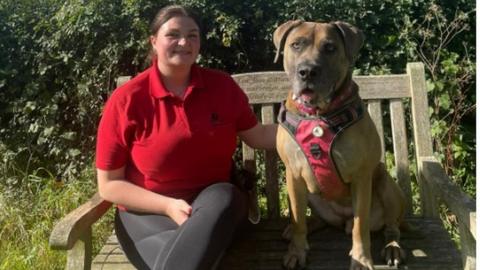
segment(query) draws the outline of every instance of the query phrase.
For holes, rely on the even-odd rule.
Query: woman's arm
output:
[[[143,212],[153,213],[167,215],[173,219],[177,224],[181,225],[189,216],[192,210],[191,206],[183,200],[176,199],[161,195],[133,184],[125,179],[125,167],[113,170],[105,170],[97,169],[97,178],[99,195],[104,199],[111,202],[125,206],[128,209]]]
[[[276,136],[278,124],[272,124],[264,125],[259,123],[253,127],[253,128],[239,132],[238,134],[241,140],[245,142],[249,146],[253,148],[271,150],[275,149],[276,145]]]

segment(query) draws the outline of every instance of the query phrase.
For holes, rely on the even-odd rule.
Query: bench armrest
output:
[[[432,188],[436,196],[438,196],[457,217],[460,222],[468,229],[474,238],[476,238],[476,208],[475,201],[471,198],[456,185],[453,182],[446,174],[440,162],[434,157],[429,156],[427,157],[421,157],[420,159],[421,167],[420,172],[430,188]]]
[[[428,188],[430,188],[433,192],[435,197],[437,197],[446,204],[450,211],[454,213],[458,219],[459,223],[460,244],[464,269],[475,269],[476,261],[476,209],[475,200],[471,198],[449,179],[441,165],[433,156],[421,156],[419,159],[419,171]]]
[[[85,232],[89,231],[91,226],[101,217],[105,214],[105,213],[112,205],[112,203],[104,200],[97,193],[85,203],[71,212],[59,221],[54,227],[50,236],[49,243],[53,249],[68,250],[72,249],[76,242]]]

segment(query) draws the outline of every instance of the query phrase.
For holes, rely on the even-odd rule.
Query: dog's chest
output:
[[[344,130],[360,119],[363,114],[363,107],[360,101],[351,104],[330,118],[321,118],[302,117],[291,113],[285,110],[281,110],[279,117],[279,122],[289,133],[299,149],[307,161],[310,168],[316,180],[319,189],[325,199],[335,200],[349,195],[349,188],[342,179],[332,156],[332,151],[335,140]],[[297,156],[299,151],[294,151]]]

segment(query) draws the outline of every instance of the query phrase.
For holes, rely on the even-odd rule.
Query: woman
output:
[[[195,62],[199,53],[201,32],[197,18],[187,9],[180,6],[168,6],[159,11],[152,24],[150,41],[155,54],[153,65],[113,92],[106,105],[98,128],[96,158],[98,188],[100,197],[117,204],[115,227],[118,239],[128,258],[138,269],[213,269],[231,240],[235,229],[246,217],[246,198],[229,180],[237,136],[251,147],[262,149],[275,149],[276,125],[263,125],[258,123],[248,103],[247,97],[230,76],[222,72],[197,66]]]

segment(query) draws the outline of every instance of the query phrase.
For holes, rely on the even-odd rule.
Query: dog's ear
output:
[[[274,32],[273,37],[273,41],[276,48],[276,55],[274,61],[275,64],[277,62],[281,52],[282,51],[287,37],[291,30],[304,22],[301,20],[291,20],[285,23],[284,23],[278,27],[277,28]]]
[[[359,51],[363,44],[364,40],[364,36],[362,31],[356,27],[351,25],[348,23],[340,21],[333,22],[333,24],[337,29],[343,39],[345,48],[346,54],[352,65]]]

